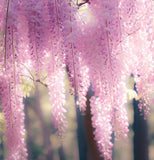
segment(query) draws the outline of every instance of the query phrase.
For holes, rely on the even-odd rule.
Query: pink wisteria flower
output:
[[[71,87],[71,92],[77,99],[81,111],[86,111],[86,97],[90,84],[94,93],[90,100],[91,104],[92,124],[95,129],[94,134],[100,151],[105,160],[111,159],[113,145],[111,141],[111,136],[114,131],[116,138],[122,137],[126,139],[128,131],[128,120],[125,105],[127,101],[126,97],[127,89],[125,84],[127,76],[133,74],[136,81],[137,92],[140,98],[139,108],[144,110],[147,116],[149,113],[149,106],[151,102],[151,95],[154,91],[154,34],[153,30],[154,26],[153,15],[154,15],[153,4],[152,0],[101,0],[90,0],[84,1],[77,5],[75,1],[69,0],[18,0],[14,1],[10,0],[0,0],[0,89],[1,107],[5,116],[6,126],[6,147],[9,151],[7,159],[19,160],[27,158],[27,154],[25,141],[24,116],[24,108],[22,100],[23,94],[20,87],[23,74],[30,78],[36,82],[41,82],[42,73],[46,73],[47,77],[45,86],[49,89],[50,102],[55,121],[54,121],[59,130],[59,135],[62,136],[67,127],[67,123],[65,115],[65,85],[64,81],[67,69]]]

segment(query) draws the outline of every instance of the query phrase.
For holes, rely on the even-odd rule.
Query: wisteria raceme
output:
[[[66,11],[64,10],[62,10],[63,20],[62,19],[63,28],[62,33],[64,42],[63,47],[66,53],[66,64],[68,68],[68,71],[69,79],[71,83],[72,89],[71,93],[76,97],[76,103],[80,105],[80,109],[84,111],[85,111],[86,101],[86,94],[88,90],[90,83],[88,72],[89,69],[88,68],[85,62],[84,58],[84,54],[80,53],[78,47],[78,41],[81,41],[81,29],[79,28],[77,28],[77,20],[76,16],[78,13],[77,14],[77,9],[72,7],[70,4],[66,4],[64,2],[62,8],[68,8],[66,13]]]
[[[92,97],[90,101],[91,101],[91,112],[93,115],[92,119],[92,123],[95,128],[94,135],[95,133],[95,138],[96,138],[99,149],[100,151],[104,150],[101,153],[103,158],[104,157],[107,159],[111,159],[112,155],[112,151],[111,149],[113,145],[111,142],[111,136],[113,129],[112,130],[111,118],[112,106],[106,106],[109,104],[108,100],[99,99],[101,98]],[[104,106],[106,107],[102,107],[102,105]]]
[[[26,159],[27,155],[24,139],[25,138],[24,119],[24,112],[23,114],[24,107],[22,101],[22,94],[20,86],[21,82],[21,74],[20,69],[21,69],[20,65],[16,64],[23,61],[18,59],[22,53],[19,54],[18,53],[18,41],[19,33],[17,30],[19,23],[19,21],[15,19],[18,17],[17,7],[19,10],[18,2],[14,3],[7,3],[9,4],[8,8],[9,8],[7,15],[6,21],[7,25],[5,25],[5,39],[3,44],[7,45],[3,47],[5,49],[4,54],[4,61],[1,62],[2,66],[4,66],[1,71],[4,74],[1,74],[1,90],[2,108],[5,116],[6,124],[6,130],[7,142],[6,146],[9,151],[9,153],[6,159]],[[18,58],[17,53],[19,56]],[[20,44],[22,44],[21,41]],[[7,33],[6,31],[7,28]]]
[[[50,29],[50,33],[47,33],[50,35],[48,40],[49,42],[51,38],[52,39],[51,44],[49,44],[48,47],[50,45],[50,49],[48,48],[48,54],[49,62],[47,65],[47,77],[48,75],[47,82],[49,91],[50,101],[51,104],[53,108],[52,109],[52,113],[54,116],[54,121],[56,128],[57,126],[59,130],[58,135],[61,137],[63,137],[63,133],[64,133],[67,127],[67,124],[64,113],[66,112],[65,105],[65,87],[64,83],[65,73],[65,55],[63,54],[62,45],[62,37],[61,33],[62,33],[60,18],[60,11],[61,4],[57,1],[55,1],[48,4],[49,20],[49,27],[51,25],[55,26]],[[50,11],[51,7],[53,12],[51,15]]]
[[[45,41],[49,40],[47,39],[46,38],[47,34],[47,30],[45,18],[43,14],[44,6],[44,2],[42,1],[29,0],[22,3],[26,4],[24,6],[24,16],[26,17],[28,26],[27,25],[28,29],[29,47],[29,51],[32,53],[28,53],[31,55],[31,61],[33,61],[33,68],[35,68],[36,76],[38,78],[40,78],[40,75],[44,65],[42,59],[44,57],[45,53],[44,49],[45,45]]]
[[[64,113],[65,115],[66,109],[64,108],[65,102],[65,92],[64,79],[65,75],[64,68],[59,68],[56,70],[56,74],[55,72],[51,73],[48,74],[48,86],[49,90],[50,102],[53,108],[52,107],[52,112],[54,116],[55,114],[55,118],[54,122],[56,127],[58,127],[59,131],[58,135],[62,137],[64,132],[67,127],[67,124]]]
[[[86,111],[86,97],[89,86],[95,94],[90,98],[92,118],[92,124],[95,129],[94,133],[100,153],[105,160],[112,159],[112,149],[113,145],[111,141],[113,132],[115,133],[115,138],[126,138],[128,131],[128,123],[127,114],[125,106],[127,102],[126,96],[127,90],[125,83],[127,76],[133,75],[135,80],[137,92],[140,99],[139,108],[145,110],[145,116],[149,115],[149,107],[151,103],[151,95],[154,91],[154,30],[153,32],[154,24],[153,18],[154,12],[154,5],[152,0],[92,0],[77,2],[74,0],[18,0],[1,0],[0,5],[0,95],[2,103],[1,107],[4,113],[6,122],[6,134],[7,140],[6,147],[9,151],[7,159],[26,159],[27,155],[24,140],[25,136],[23,107],[22,98],[23,94],[20,87],[22,79],[29,80],[33,83],[39,82],[49,89],[50,103],[51,104],[56,126],[59,130],[59,136],[63,136],[67,126],[65,115],[65,85],[64,81],[67,70],[72,89],[71,94],[75,97],[77,106],[78,104],[81,111]]]
[[[22,93],[19,84],[15,86],[14,82],[12,78],[14,78],[12,74],[11,76],[11,73],[6,73],[5,71],[5,74],[10,74],[10,76],[1,77],[1,85],[0,83],[1,90],[2,108],[4,113],[6,124],[6,138],[7,136],[6,148],[9,152],[8,156],[5,158],[9,160],[12,159],[16,160],[21,159],[25,160],[27,156],[27,152],[25,146],[26,146],[25,142],[25,138],[24,119],[24,114],[23,112],[24,108],[22,100]]]
[[[7,138],[6,147],[9,151],[7,156],[6,159],[17,159],[15,160],[22,159],[26,159],[27,155],[25,140],[24,118],[24,114],[23,112],[24,108],[23,104],[22,99],[23,98],[20,86],[21,82],[21,74],[20,69],[21,69],[20,65],[16,64],[23,61],[18,59],[22,53],[18,54],[18,46],[18,42],[19,32],[17,32],[18,24],[19,26],[18,20],[15,20],[18,16],[16,8],[18,8],[18,3],[10,3],[8,7],[9,9],[6,19],[7,26],[6,24],[4,28],[5,32],[5,35],[3,44],[7,46],[3,46],[4,52],[1,64],[5,68],[2,68],[0,77],[1,79],[1,93],[2,105],[2,109],[4,113],[6,124],[6,134]],[[20,42],[21,46],[22,42]],[[7,33],[6,31],[7,28]]]
[[[120,23],[118,19],[119,17],[118,9],[113,6],[114,4],[109,1],[104,2],[106,3],[100,2],[93,8],[91,10],[95,16],[97,22],[97,26],[93,25],[92,31],[87,30],[87,35],[85,35],[86,30],[83,35],[85,46],[90,46],[92,42],[96,47],[94,49],[89,47],[89,52],[86,57],[91,59],[86,63],[90,64],[90,79],[92,83],[92,88],[96,95],[102,99],[97,99],[97,103],[99,103],[99,107],[102,107],[102,113],[105,109],[111,111],[107,114],[104,114],[104,116],[99,116],[99,119],[104,127],[105,130],[108,130],[109,127],[112,130],[116,129],[116,137],[122,136],[120,137],[126,138],[128,130],[127,114],[124,105],[126,102],[126,89],[124,83],[126,77],[122,74],[127,72],[127,68],[124,63],[119,57],[123,54],[124,55],[123,49],[120,43],[122,36],[120,31],[119,33],[120,27]],[[107,140],[102,144],[106,145],[104,147],[100,147],[100,151],[103,152],[107,146],[110,148],[106,149],[104,157],[108,159],[111,154],[111,149],[112,145],[108,145],[110,143],[110,139],[106,139],[106,133],[104,132],[101,133],[101,136],[99,135],[101,131],[96,131],[95,136],[97,142],[102,141],[105,139]],[[106,125],[106,121],[102,120],[107,118],[110,124],[110,127]],[[96,11],[100,10],[99,14],[105,15],[103,16],[97,15]],[[93,124],[97,123],[93,117]],[[89,34],[93,38],[88,39]],[[108,132],[111,138],[112,132]],[[119,4],[115,1],[115,6]],[[91,2],[91,6],[94,2]],[[101,9],[100,6],[104,6]],[[98,28],[96,30],[93,28]],[[110,112],[110,116],[108,116]],[[103,103],[102,98],[104,101]],[[96,116],[93,114],[94,117]]]
[[[124,33],[126,37],[128,43],[126,47],[129,52],[129,56],[131,57],[133,63],[132,64],[134,65],[129,65],[130,61],[127,62],[130,69],[130,71],[134,76],[136,80],[136,85],[138,93],[139,96],[143,98],[140,101],[139,108],[144,110],[145,112],[145,118],[148,114],[149,115],[150,97],[150,93],[152,92],[153,84],[152,80],[151,79],[153,76],[154,70],[153,65],[154,67],[153,60],[153,53],[152,49],[153,43],[153,33],[152,29],[154,25],[152,20],[152,16],[154,13],[153,6],[153,2],[151,1],[131,1],[130,0],[129,5],[125,3],[121,3],[122,8],[121,9],[122,14],[124,13],[125,17],[122,19],[124,27]],[[125,9],[125,5],[127,5],[127,10]],[[131,25],[126,25],[127,23]]]

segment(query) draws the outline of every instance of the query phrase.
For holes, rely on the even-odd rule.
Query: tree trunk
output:
[[[29,119],[30,120],[28,111],[28,107],[30,106],[28,98],[25,98],[24,100],[24,104],[25,108],[24,106],[25,112],[25,126],[27,133],[27,144],[28,156],[28,160],[33,160],[32,147],[33,142],[32,141],[31,135],[30,131],[31,132],[30,123]]]
[[[79,155],[79,159],[82,160],[87,160],[87,142],[85,132],[85,128],[83,118],[83,116],[79,109],[79,108],[76,104],[77,123],[77,135],[78,143]]]
[[[148,149],[148,129],[147,120],[144,119],[144,115],[142,114],[141,116],[141,112],[139,110],[138,106],[139,102],[134,99],[133,101],[134,113],[134,122],[133,126],[134,134],[134,160],[149,160]]]
[[[86,137],[87,139],[89,152],[88,153],[89,157],[88,160],[102,160],[104,159],[100,157],[100,153],[99,153],[97,145],[95,140],[94,139],[94,135],[93,133],[94,129],[92,125],[92,121],[91,119],[92,117],[90,109],[90,100],[91,96],[88,92],[87,99],[87,104],[86,102],[87,106],[86,113],[84,120],[85,127],[86,133]]]

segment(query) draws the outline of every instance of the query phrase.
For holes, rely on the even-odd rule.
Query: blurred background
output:
[[[57,134],[57,129],[54,128],[52,116],[51,111],[52,106],[49,103],[48,91],[46,87],[38,83],[35,90],[31,89],[29,96],[25,96],[24,100],[25,110],[25,125],[27,132],[26,138],[28,153],[28,160],[104,160],[99,156],[99,152],[93,135],[93,130],[91,123],[91,117],[89,103],[90,93],[87,97],[87,108],[86,113],[81,113],[77,107],[75,107],[74,97],[69,92],[70,87],[69,86],[68,78],[66,78],[66,105],[67,111],[66,115],[68,123],[68,128],[65,133],[63,139],[60,140]],[[129,131],[128,138],[125,142],[121,140],[115,141],[113,137],[114,144],[113,153],[113,160],[154,160],[154,106],[151,106],[151,113],[149,117],[145,120],[143,115],[139,111],[137,107],[137,101],[133,99],[128,101],[127,108],[129,119]],[[5,129],[4,118],[1,110],[0,117],[0,160],[4,160],[6,155],[4,141],[6,141],[5,133]],[[130,98],[131,94],[128,95]]]

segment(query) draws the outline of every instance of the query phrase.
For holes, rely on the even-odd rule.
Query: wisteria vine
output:
[[[0,0],[0,89],[1,107],[5,116],[6,128],[6,138],[7,136],[6,147],[9,152],[6,159],[11,160],[27,159],[27,153],[25,141],[24,116],[24,108],[22,100],[24,94],[21,88],[23,78],[29,82],[40,83],[49,89],[50,102],[53,107],[52,112],[55,118],[55,124],[59,131],[60,137],[64,133],[67,127],[67,122],[65,116],[65,85],[64,81],[67,69],[71,87],[70,93],[76,97],[76,102],[80,107],[81,111],[86,111],[86,96],[91,85],[94,93],[90,100],[91,104],[92,124],[95,129],[94,133],[101,155],[107,160],[112,158],[112,149],[111,136],[114,131],[116,138],[122,137],[126,139],[128,131],[128,125],[127,114],[125,106],[127,102],[127,96],[126,77],[133,74],[136,84],[138,95],[140,99],[139,108],[144,111],[146,117],[149,113],[149,107],[151,103],[151,96],[154,91],[154,23],[153,19],[154,15],[154,6],[152,0],[84,0],[80,1],[72,0],[15,0]]]

